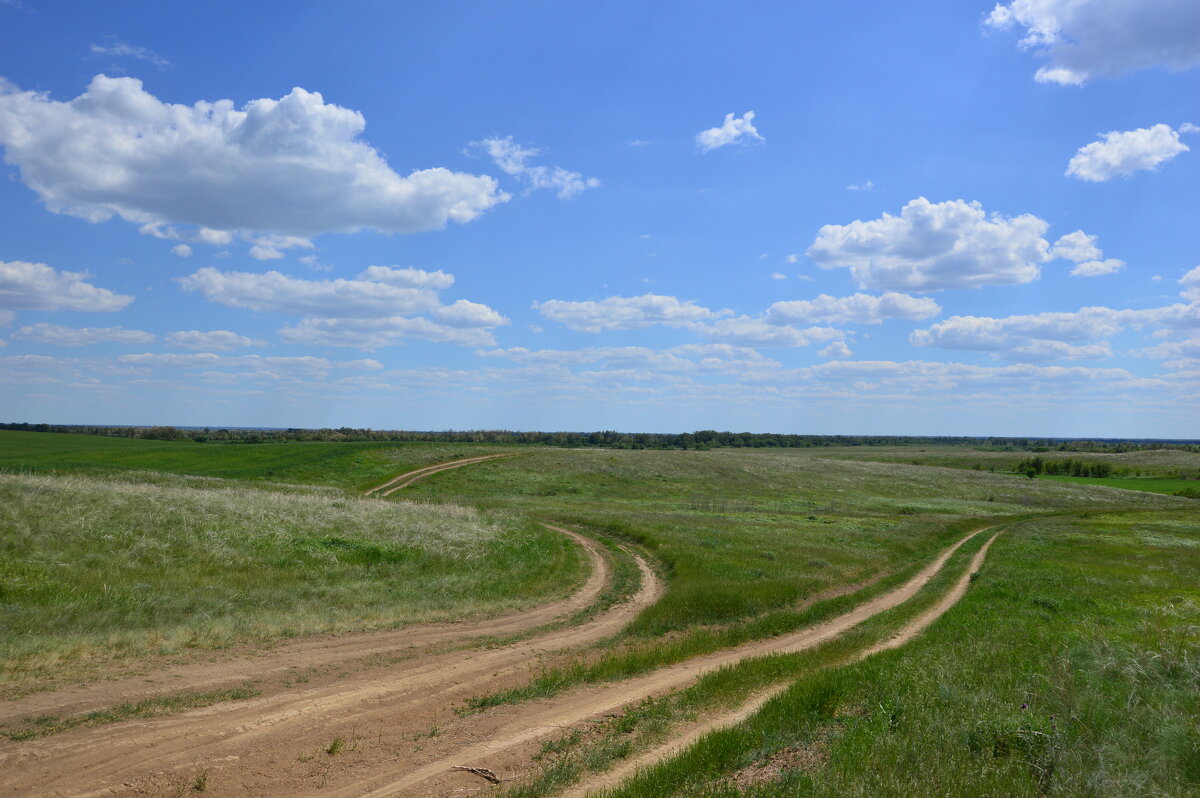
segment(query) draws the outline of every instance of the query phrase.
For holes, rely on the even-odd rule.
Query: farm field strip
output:
[[[340,796],[365,795],[374,798],[399,794],[433,795],[442,790],[455,793],[462,785],[461,774],[454,773],[447,779],[450,768],[457,765],[484,767],[507,750],[533,742],[595,716],[610,712],[639,700],[683,686],[704,675],[755,657],[804,651],[834,638],[875,615],[898,606],[914,596],[935,576],[955,552],[990,526],[974,530],[943,551],[902,586],[862,604],[841,616],[794,633],[741,646],[715,654],[698,657],[679,664],[663,668],[648,675],[601,687],[573,692],[558,699],[530,704],[515,711],[516,718],[496,728],[463,730],[458,733],[470,740],[483,740],[457,747],[445,757],[410,770],[410,763],[399,763],[391,768],[390,776],[375,769],[368,778],[333,789],[330,794]],[[446,781],[451,781],[459,787],[447,786]]]
[[[744,721],[761,709],[766,703],[789,688],[791,682],[784,682],[756,695],[733,710],[694,725],[683,734],[664,744],[623,763],[614,769],[574,786],[560,794],[561,798],[584,798],[615,786],[637,772],[680,753],[706,735],[716,730],[733,726]],[[950,591],[943,595],[937,603],[907,623],[894,635],[867,648],[850,658],[849,662],[859,661],[882,651],[900,647],[913,639],[944,614],[965,595],[972,576],[979,571],[991,545],[1003,530],[992,535],[974,555],[965,571]]]
[[[432,474],[488,460],[517,456],[509,454],[492,454],[431,465],[402,474],[364,492],[364,497],[377,494],[381,497],[385,497],[396,491],[408,486],[421,479]]]

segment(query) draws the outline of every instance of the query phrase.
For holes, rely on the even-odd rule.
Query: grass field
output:
[[[146,482],[139,478],[0,474],[0,691],[142,663],[146,658],[298,635],[378,628],[500,611],[560,596],[583,578],[583,558],[574,543],[510,513],[446,505],[391,503],[321,492],[272,492],[234,483],[198,490],[184,477]]]
[[[982,574],[956,609],[913,644],[846,667],[810,671],[748,722],[709,736],[683,755],[659,765],[611,795],[623,798],[676,795],[883,796],[1194,795],[1200,787],[1200,666],[1194,654],[1200,641],[1200,531],[1191,513],[1095,515],[1082,520],[1052,520],[1020,525],[998,541]],[[745,790],[748,774],[764,774],[769,778]]]
[[[1200,795],[1200,503],[1166,494],[1190,484],[1200,456],[1178,451],[1063,457],[1106,457],[1150,476],[1100,480],[1011,474],[1022,453],[977,452],[957,447],[848,447],[844,449],[667,451],[526,449],[434,444],[194,444],[0,432],[0,647],[7,689],[23,689],[128,666],[145,656],[182,656],[216,646],[491,612],[561,595],[582,578],[582,560],[575,546],[537,526],[539,521],[575,524],[639,545],[658,561],[667,592],[618,636],[544,670],[523,687],[476,697],[477,711],[634,676],[674,662],[811,625],[895,586],[969,529],[996,523],[1006,528],[964,599],[922,637],[900,649],[851,663],[854,653],[888,635],[942,595],[984,538],[973,540],[917,598],[810,652],[747,662],[620,714],[595,734],[548,743],[539,777],[508,790],[513,797],[544,795],[651,747],[698,714],[723,711],[770,685],[792,684],[754,717],[649,770],[614,793],[623,796],[712,795]],[[439,473],[383,500],[359,498],[361,490],[413,467],[498,450],[523,454]]]
[[[145,471],[201,476],[244,481],[325,485],[361,492],[405,471],[440,462],[489,453],[511,451],[511,447],[416,442],[412,443],[295,443],[243,444],[175,442],[52,433],[0,431],[0,471],[91,473],[96,474],[135,471]]]
[[[1051,476],[1047,475],[1039,478],[1078,484],[1096,485],[1127,490],[1144,491],[1173,495],[1186,495],[1191,492],[1198,494],[1195,498],[1200,498],[1200,480],[1163,477],[1136,477],[1130,478],[1114,477],[1106,478],[1074,477],[1057,475]]]

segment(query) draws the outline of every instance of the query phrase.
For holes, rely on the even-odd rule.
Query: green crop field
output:
[[[666,582],[665,594],[616,636],[547,665],[520,687],[476,695],[462,711],[479,712],[647,673],[690,658],[809,627],[894,588],[971,529],[1002,531],[965,598],[916,641],[858,662],[854,654],[892,634],[945,593],[986,538],[975,537],[915,598],[808,652],[746,661],[613,716],[596,734],[547,742],[535,777],[505,788],[512,797],[547,795],[656,746],[700,714],[725,711],[769,686],[790,685],[751,718],[657,764],[613,794],[625,796],[712,795],[1189,795],[1200,789],[1200,502],[1168,494],[1200,469],[1200,454],[1176,451],[1063,457],[1106,458],[1144,476],[1108,479],[1029,477],[1011,472],[1025,453],[929,447],[676,451],[369,443],[211,444],[0,432],[0,646],[5,690],[15,694],[119,671],[146,657],[183,661],[220,647],[492,613],[565,595],[585,577],[579,549],[538,522],[571,524],[649,554]],[[364,488],[426,464],[497,451],[521,454],[435,474],[383,500],[359,496]]]

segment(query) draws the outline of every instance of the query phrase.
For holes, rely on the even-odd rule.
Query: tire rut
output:
[[[654,765],[680,753],[711,732],[736,725],[746,720],[756,713],[770,700],[788,689],[789,682],[759,693],[732,711],[690,726],[673,740],[640,755],[603,774],[578,784],[559,794],[559,798],[585,798],[616,786],[639,771]],[[860,652],[844,664],[860,661],[883,651],[901,647],[915,638],[965,596],[972,575],[978,572],[992,543],[1002,533],[998,532],[990,537],[973,557],[960,579],[936,604],[907,623],[897,634]]]
[[[194,710],[177,716],[73,730],[31,742],[0,744],[0,791],[23,795],[98,795],[156,793],[182,771],[201,763],[217,772],[235,762],[245,788],[239,791],[258,794],[272,791],[273,775],[296,764],[296,752],[311,748],[338,724],[384,724],[397,729],[418,729],[453,703],[506,680],[517,684],[526,676],[530,663],[550,654],[591,643],[614,634],[661,595],[661,583],[644,559],[635,556],[643,582],[634,597],[576,626],[550,631],[531,639],[489,649],[435,653],[416,661],[375,668],[276,694]],[[585,589],[576,594],[569,609],[583,609],[597,599],[612,572],[594,543],[562,527],[546,526],[581,541],[597,565]],[[496,631],[492,622],[479,628],[489,636]],[[282,794],[296,793],[289,787]]]
[[[989,527],[984,527],[969,533],[943,551],[904,584],[828,621],[788,634],[698,657],[611,685],[572,691],[569,695],[523,705],[505,717],[505,713],[486,713],[456,732],[461,742],[442,755],[420,763],[417,756],[377,768],[358,780],[348,780],[326,791],[333,796],[369,796],[373,798],[400,795],[432,796],[470,793],[473,776],[450,770],[454,766],[468,765],[508,773],[516,761],[529,761],[525,753],[514,757],[510,752],[593,717],[613,712],[636,701],[681,687],[703,675],[749,658],[806,650],[834,638],[854,626],[915,596],[940,570],[959,548]]]

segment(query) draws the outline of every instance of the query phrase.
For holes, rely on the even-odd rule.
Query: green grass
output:
[[[344,443],[340,442],[247,444],[172,442],[70,434],[0,431],[0,469],[40,473],[47,471],[100,474],[127,471],[149,471],[237,480],[332,486],[360,493],[401,473],[435,463],[483,454],[514,451],[514,447],[432,443]]]
[[[825,752],[808,767],[780,773],[772,784],[743,794],[782,796],[884,796],[1191,795],[1200,790],[1200,666],[1195,654],[1200,640],[1200,530],[1192,513],[1153,514],[1097,515],[1085,519],[1040,521],[1011,530],[995,543],[985,568],[964,599],[922,637],[907,646],[858,663],[806,674],[747,723],[708,736],[688,750],[629,781],[611,796],[738,795],[731,777],[779,752]]]
[[[235,484],[197,491],[186,479],[149,484],[130,477],[103,479],[82,476],[0,475],[0,670],[0,693],[47,685],[68,676],[146,665],[145,659],[290,636],[378,628],[498,612],[562,596],[584,577],[585,559],[576,543],[511,513],[300,492],[278,493]]]
[[[1200,499],[1200,481],[1192,479],[1142,477],[1138,478],[1128,477],[1098,478],[1043,475],[1038,478],[1077,484],[1095,485],[1137,491],[1144,491],[1172,495],[1186,495],[1189,491],[1197,494]]]
[[[961,576],[971,558],[988,537],[982,534],[956,552],[937,575],[908,602],[865,621],[832,641],[802,652],[753,658],[705,675],[687,688],[645,701],[601,721],[585,735],[576,730],[560,738],[546,742],[538,759],[542,767],[532,776],[503,793],[503,798],[542,798],[565,788],[589,773],[601,773],[646,750],[661,744],[677,726],[705,714],[732,710],[764,690],[823,669],[844,664],[871,645],[884,640],[939,599]]]

